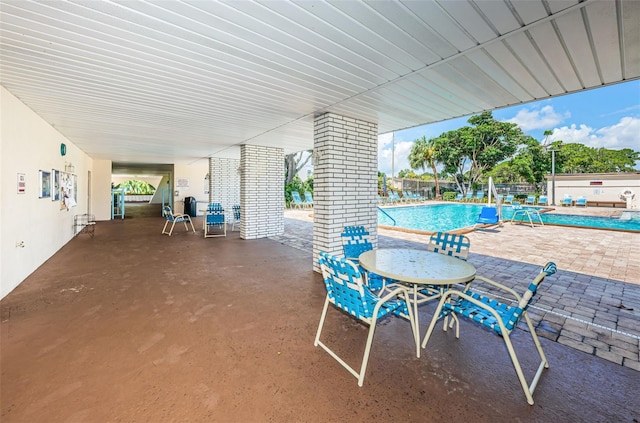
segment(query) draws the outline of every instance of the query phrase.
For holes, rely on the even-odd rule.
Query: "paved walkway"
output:
[[[537,300],[530,310],[539,335],[549,339],[630,368],[640,371],[640,234],[612,231],[550,226],[532,228],[527,225],[505,223],[502,227],[468,233],[471,243],[469,261],[476,266],[479,274],[521,291],[547,261],[555,261],[559,272],[545,280],[538,292]],[[313,226],[312,210],[286,210],[285,215],[285,235],[275,238],[286,245],[312,252]],[[379,247],[395,247],[424,248],[430,236],[379,228]],[[602,215],[617,215],[622,209],[593,208],[578,209],[572,208],[558,208],[557,212]]]

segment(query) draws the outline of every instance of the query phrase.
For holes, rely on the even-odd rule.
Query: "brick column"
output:
[[[342,250],[340,234],[346,225],[363,225],[370,230],[373,244],[377,246],[377,124],[329,113],[316,117],[314,128],[314,201],[313,262],[314,271],[320,271],[317,263],[319,251],[342,255]]]
[[[240,200],[242,221],[240,235],[244,239],[254,239],[284,234],[284,152],[282,148],[278,148],[249,145],[241,145],[240,172]]]
[[[232,218],[232,206],[236,205],[240,205],[240,173],[239,175],[240,160],[236,159],[220,158],[209,158],[209,202],[216,202],[221,203],[224,208],[227,222],[230,222]]]

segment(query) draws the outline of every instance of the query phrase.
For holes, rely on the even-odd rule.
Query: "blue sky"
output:
[[[614,149],[630,148],[640,152],[640,80],[627,82],[507,108],[493,111],[494,119],[517,123],[524,132],[541,141],[545,138],[543,132],[548,129],[553,130],[552,140],[561,140],[566,143],[577,142],[593,147],[602,147]],[[426,135],[427,139],[439,136],[441,133],[468,125],[467,121],[469,116],[395,132],[392,144],[392,133],[379,135],[378,169],[391,176],[392,146],[395,143],[395,175],[401,170],[409,168],[408,155],[414,140]]]

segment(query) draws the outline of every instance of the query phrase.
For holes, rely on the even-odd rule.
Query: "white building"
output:
[[[555,204],[560,205],[565,195],[570,195],[574,200],[582,196],[587,197],[589,206],[627,207],[627,204],[624,193],[631,194],[632,198],[631,203],[632,208],[638,208],[639,204],[640,190],[640,172],[627,172],[623,173],[575,174],[555,174]],[[548,175],[547,184],[547,191],[552,202],[554,189],[552,177]]]

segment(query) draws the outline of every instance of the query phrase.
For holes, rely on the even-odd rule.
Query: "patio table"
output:
[[[359,264],[367,270],[387,278],[395,279],[412,287],[412,296],[409,300],[409,306],[413,306],[413,315],[415,326],[416,355],[420,358],[420,341],[418,311],[418,304],[429,300],[438,298],[450,285],[458,283],[465,283],[473,280],[476,274],[476,269],[472,264],[454,257],[425,250],[394,248],[369,250],[359,256]],[[422,285],[437,285],[441,287],[440,293],[421,301],[418,300],[418,291]]]

